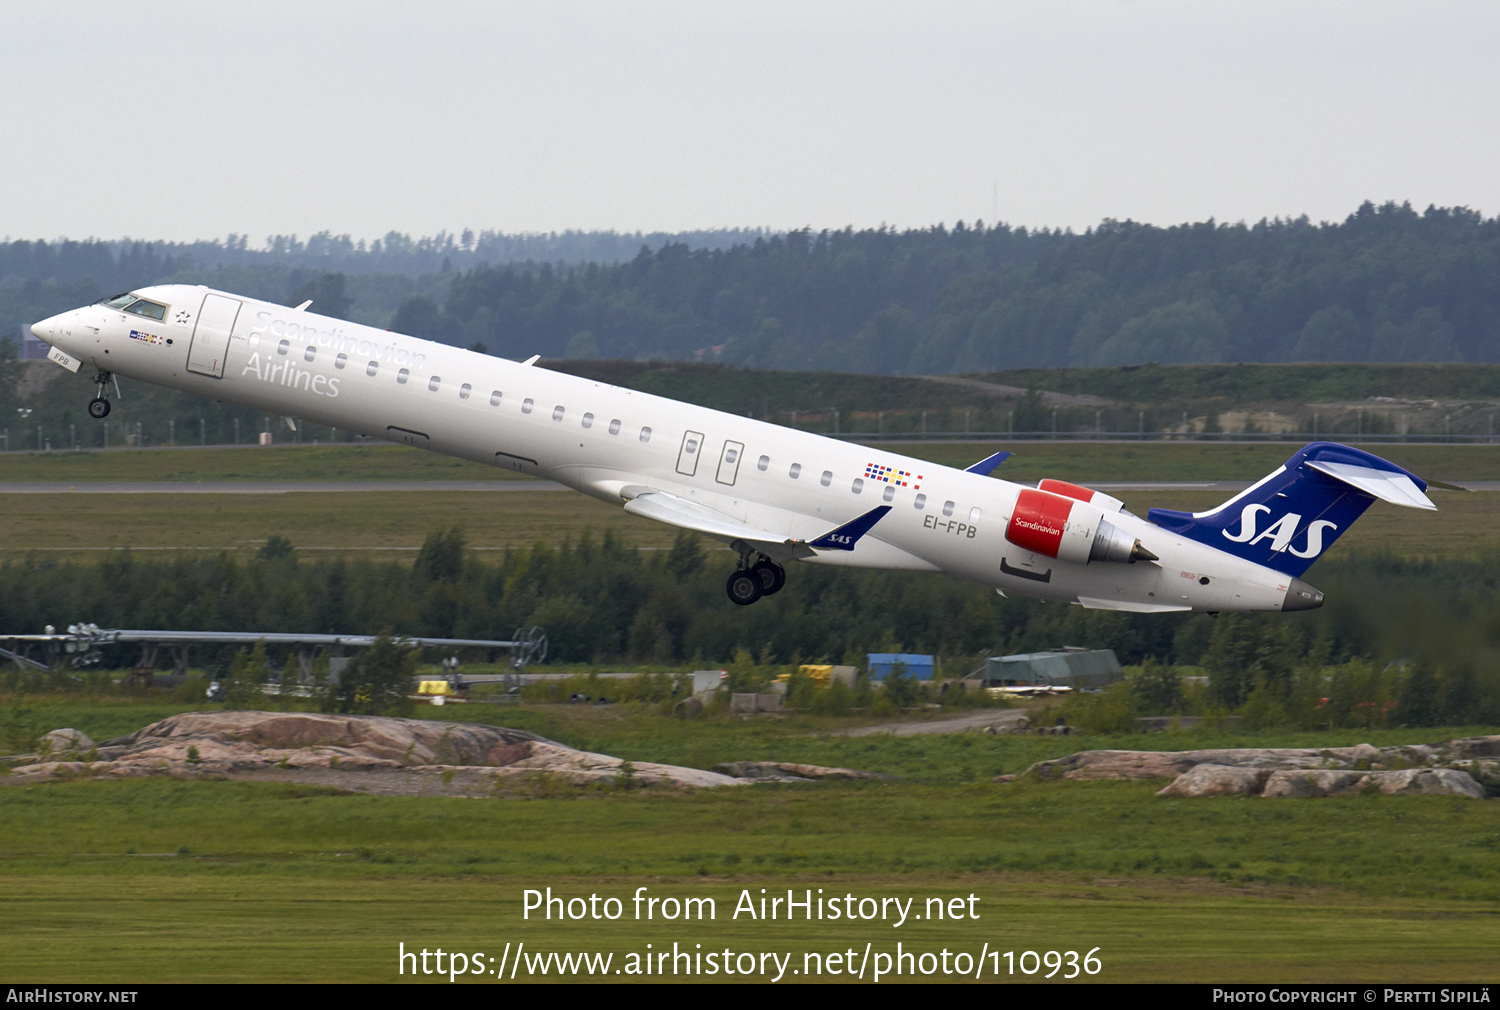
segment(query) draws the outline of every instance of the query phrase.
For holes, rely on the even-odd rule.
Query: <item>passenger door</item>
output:
[[[191,341],[187,367],[190,372],[222,378],[230,336],[242,303],[238,300],[207,293],[200,309]]]

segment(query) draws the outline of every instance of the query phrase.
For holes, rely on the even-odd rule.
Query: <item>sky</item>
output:
[[[1107,218],[1157,223],[1296,217],[1339,221],[1367,198],[1500,212],[1500,4],[1481,2],[1142,0],[763,2],[455,2],[224,0],[197,2],[7,0],[8,72],[0,96],[7,152],[0,160],[0,236],[188,240],[328,231],[369,239],[388,232],[617,230],[670,231],[718,227],[919,227],[962,220],[1082,230]]]

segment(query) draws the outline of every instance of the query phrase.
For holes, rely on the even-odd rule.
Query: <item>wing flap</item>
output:
[[[1079,597],[1077,602],[1086,609],[1110,610],[1137,613],[1159,613],[1187,611],[1193,609],[1188,605],[1143,603],[1132,601],[1113,600],[1101,598]]]
[[[624,507],[627,512],[671,525],[699,532],[734,545],[741,542],[777,561],[815,557],[818,550],[837,551],[853,551],[857,543],[892,507],[883,505],[809,541],[788,538],[750,525],[719,511],[666,492],[631,485],[620,491],[627,499]]]

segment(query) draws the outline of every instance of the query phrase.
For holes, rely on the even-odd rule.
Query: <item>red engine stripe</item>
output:
[[[1066,521],[1074,505],[1074,500],[1038,489],[1024,489],[1020,493],[1005,536],[1010,542],[1023,549],[1049,557],[1057,557]]]
[[[1091,502],[1096,492],[1090,489],[1064,481],[1049,478],[1039,481],[1038,489],[1086,502]]]

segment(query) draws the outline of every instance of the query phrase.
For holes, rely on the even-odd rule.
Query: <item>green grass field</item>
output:
[[[17,453],[0,455],[0,482],[184,481],[413,480],[517,480],[512,472],[402,446],[336,444],[268,447],[154,449],[102,452]],[[1048,476],[1077,481],[1150,481],[1257,480],[1281,464],[1301,444],[1181,442],[1104,443],[1057,441],[1019,441],[1011,442],[937,442],[886,443],[873,447],[961,468],[1002,449],[1015,453],[994,476],[1031,481]],[[1371,445],[1362,446],[1425,477],[1448,481],[1500,479],[1500,445]]]
[[[304,492],[277,494],[0,494],[0,506],[7,518],[0,540],[0,557],[35,550],[61,557],[98,557],[104,551],[125,548],[158,551],[255,551],[272,535],[285,537],[313,557],[366,551],[377,556],[410,557],[432,530],[462,526],[471,548],[496,550],[546,541],[555,544],[590,529],[597,535],[608,528],[642,548],[669,548],[676,532],[668,526],[625,514],[621,509],[571,491],[516,491],[490,492]],[[1419,514],[1378,502],[1326,555],[1337,558],[1353,551],[1388,551],[1411,556],[1462,555],[1500,545],[1496,492],[1432,492],[1441,512]],[[1202,510],[1225,500],[1231,493],[1171,489],[1119,494],[1129,508],[1141,515],[1150,507]]]
[[[396,944],[499,955],[507,941],[540,952],[613,952],[616,966],[645,945],[791,954],[855,949],[937,951],[1099,950],[1102,981],[1484,981],[1493,977],[1500,934],[1500,803],[1431,797],[1304,801],[1160,799],[1154,783],[989,783],[988,775],[1070,750],[1125,741],[1029,737],[833,737],[814,719],[679,722],[637,707],[483,709],[493,718],[629,757],[705,764],[732,758],[816,760],[894,772],[899,781],[676,792],[536,786],[527,799],[475,800],[362,796],[287,782],[79,781],[0,789],[0,900],[10,939],[0,962],[12,977],[61,981],[396,981]],[[762,889],[882,898],[977,898],[978,919],[894,922],[761,921],[731,916],[743,889],[758,899]],[[523,890],[548,887],[562,895],[620,899],[628,910],[633,893],[715,899],[712,922],[523,920]],[[1449,734],[1431,730],[1237,736],[1180,732],[1130,740],[1158,747],[1428,741]],[[169,705],[56,701],[50,713],[101,734],[162,716]],[[427,714],[474,718],[474,709]]]

